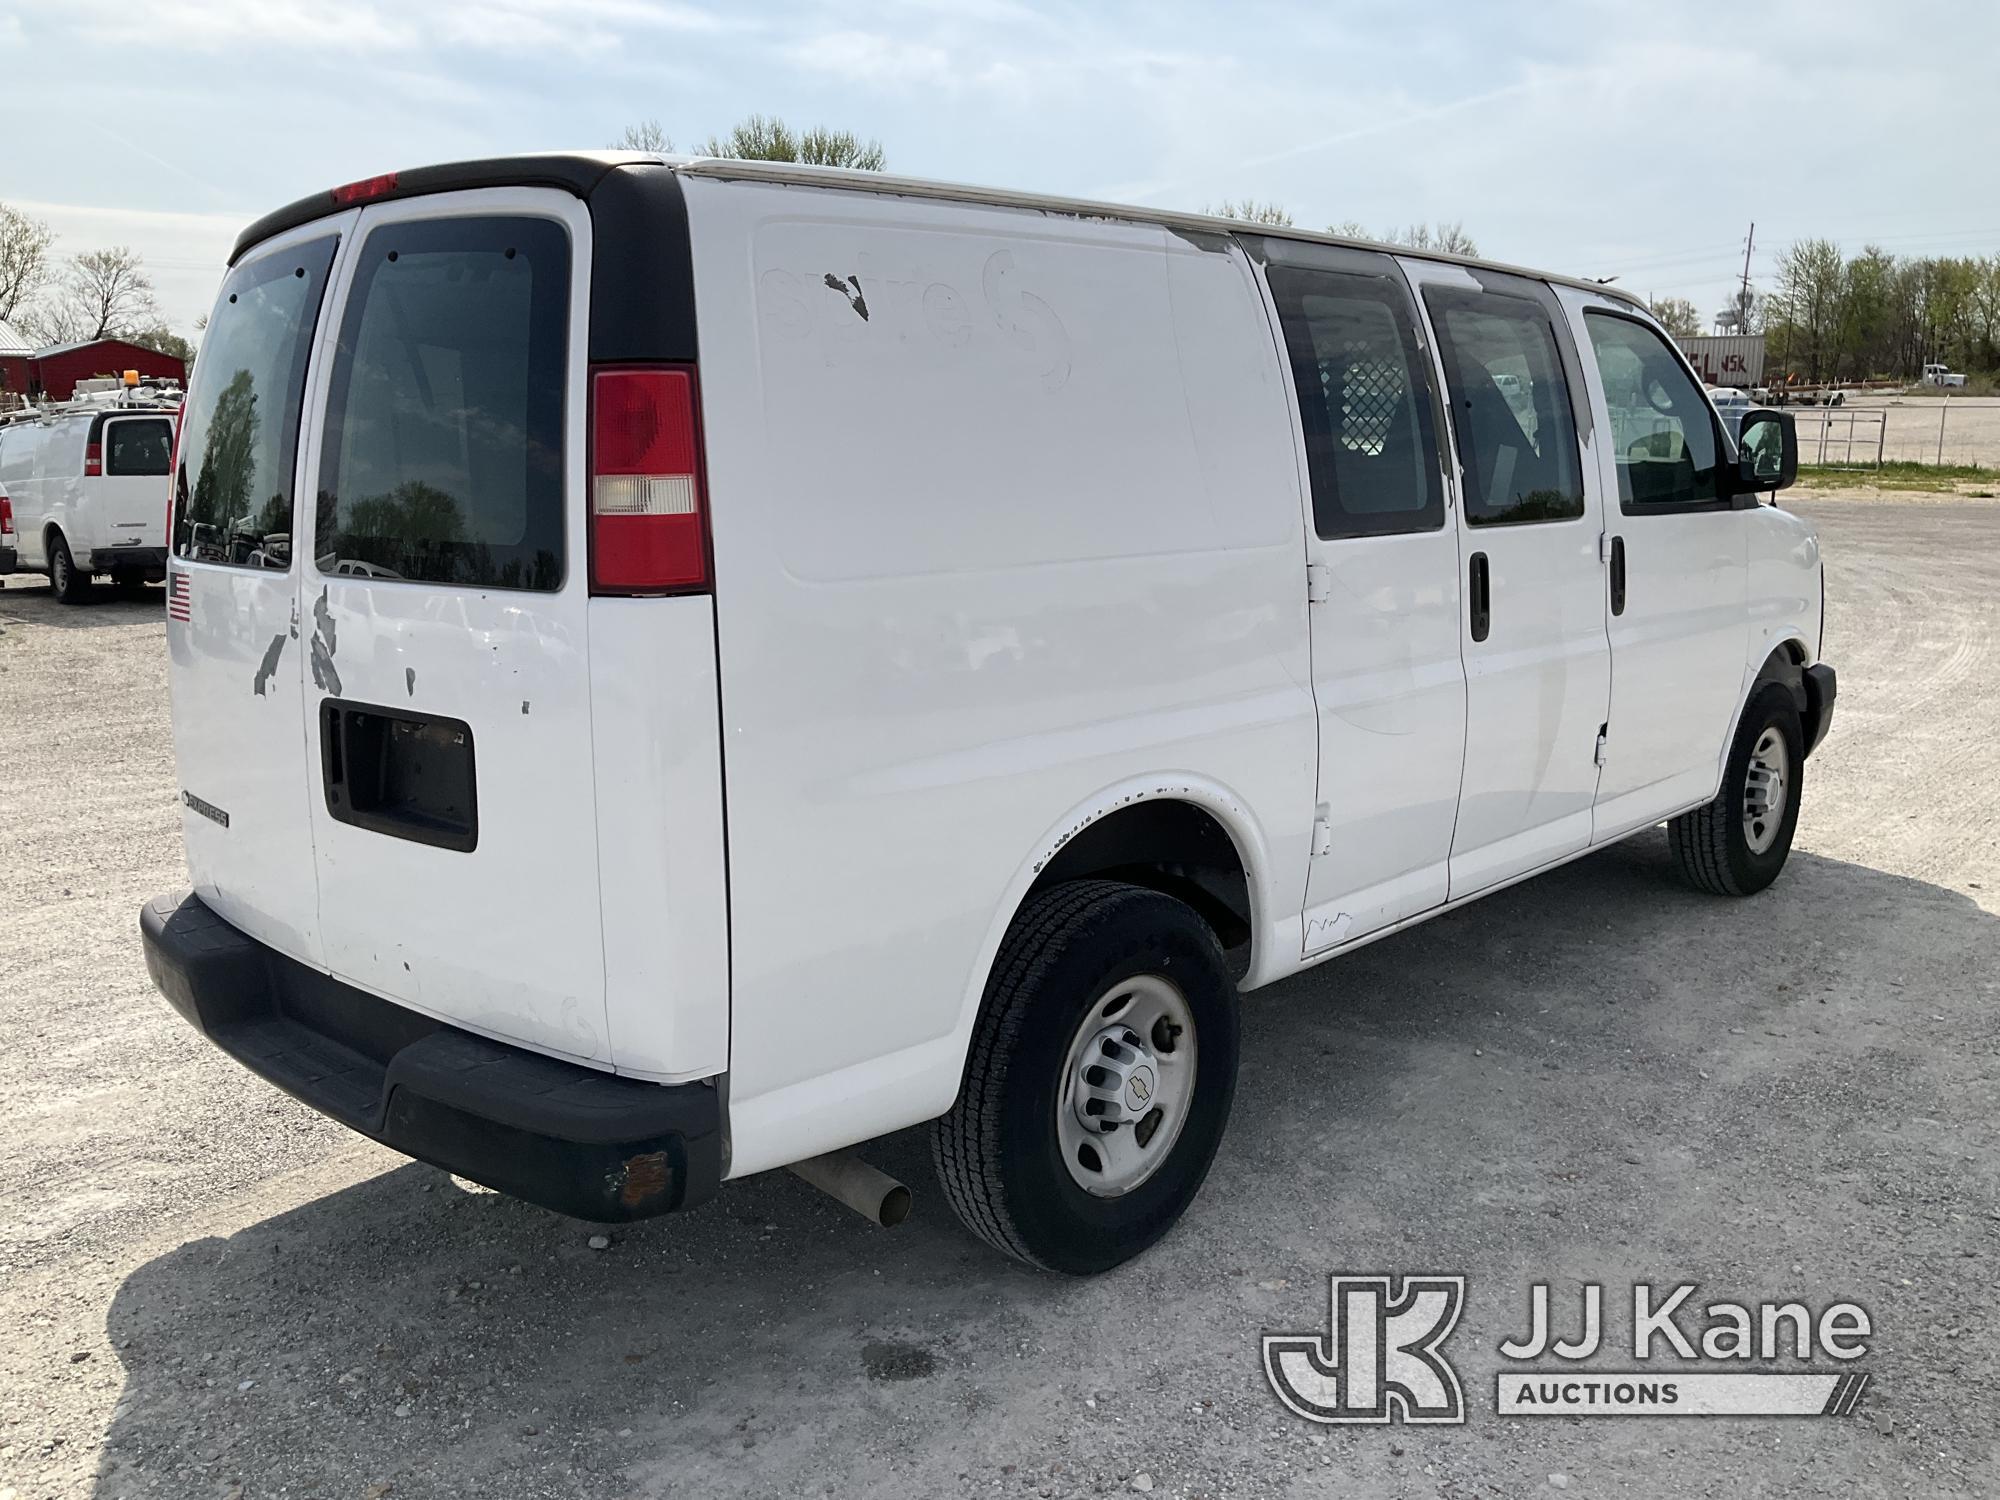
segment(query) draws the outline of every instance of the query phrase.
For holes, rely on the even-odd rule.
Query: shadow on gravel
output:
[[[1351,955],[1252,1000],[1231,1134],[1188,1221],[1145,1259],[1090,1283],[1036,1275],[1007,1263],[958,1228],[933,1178],[921,1129],[873,1143],[866,1155],[914,1188],[918,1212],[899,1230],[877,1231],[783,1172],[734,1184],[696,1213],[617,1230],[595,1251],[587,1227],[407,1165],[235,1232],[182,1245],[129,1275],[107,1313],[126,1383],[107,1435],[98,1494],[395,1494],[855,1493],[899,1473],[921,1494],[1036,1480],[1065,1495],[1135,1472],[1228,1472],[1285,1451],[1312,1465],[1337,1452],[1348,1483],[1397,1486],[1432,1456],[1516,1493],[1581,1462],[1606,1493],[1692,1483],[1711,1464],[1753,1489],[1767,1473],[1839,1487],[1864,1465],[1926,1463],[1941,1449],[1989,1357],[1927,1330],[1905,1278],[1967,1274],[1991,1226],[1954,1215],[1965,1199],[1994,1201],[1994,991],[2000,924],[1960,894],[1800,852],[1777,888],[1753,901],[1716,901],[1678,886],[1658,832]],[[1723,1292],[1865,1296],[1882,1327],[1869,1420],[1815,1425],[1807,1443],[1781,1423],[1553,1424],[1510,1436],[1490,1414],[1495,1341],[1514,1329],[1529,1280],[1651,1276],[1694,1279]],[[1457,1350],[1474,1411],[1469,1428],[1404,1432],[1413,1453],[1346,1432],[1311,1450],[1302,1424],[1281,1424],[1256,1368],[1259,1331],[1323,1323],[1326,1273],[1341,1269],[1460,1271],[1474,1288]],[[1873,1424],[1885,1408],[1903,1424],[1893,1441]]]
[[[163,585],[124,587],[101,583],[95,585],[87,602],[75,605],[60,604],[46,583],[38,579],[25,583],[16,575],[0,588],[0,630],[23,624],[68,629],[85,629],[147,622],[164,618],[165,590]]]

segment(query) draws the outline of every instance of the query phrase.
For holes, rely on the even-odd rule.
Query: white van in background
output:
[[[20,570],[48,573],[56,598],[72,605],[88,598],[93,575],[108,575],[125,587],[165,578],[168,484],[178,407],[87,398],[12,418],[0,427],[0,478],[13,502]]]
[[[1778,877],[1835,695],[1814,530],[1769,502],[1797,470],[1791,417],[1748,411],[1738,451],[1682,356],[1641,304],[1608,286],[1236,221],[778,164],[585,153],[490,160],[384,175],[279,209],[239,239],[190,392],[176,471],[167,645],[190,892],[150,902],[140,920],[153,979],[183,1016],[249,1068],[361,1133],[502,1190],[584,1218],[627,1220],[699,1203],[720,1185],[931,1120],[938,1181],[967,1226],[1006,1254],[1069,1273],[1104,1270],[1152,1244],[1194,1199],[1231,1112],[1243,994],[1665,821],[1683,872],[1700,889],[1748,896]]]

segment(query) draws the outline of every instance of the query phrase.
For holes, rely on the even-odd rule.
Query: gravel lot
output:
[[[1032,1275],[998,1259],[961,1232],[933,1184],[921,1131],[870,1149],[918,1194],[909,1224],[878,1232],[784,1173],[737,1184],[699,1212],[624,1230],[593,1252],[587,1227],[477,1191],[350,1136],[252,1078],[187,1030],[148,987],[135,932],[140,902],[181,882],[158,597],[61,610],[38,579],[0,590],[0,1496],[311,1497],[1152,1493],[1166,1495],[1975,1495],[2000,1491],[1992,1400],[2000,1291],[2000,1023],[2000,502],[1811,498],[1797,502],[1824,531],[1841,698],[1832,739],[1812,763],[1797,852],[1777,888],[1744,903],[1699,897],[1675,883],[1663,833],[1650,834],[1265,992],[1248,1004],[1236,1119],[1188,1222],[1141,1262],[1087,1284]],[[1701,1282],[1703,1297],[1859,1299],[1875,1316],[1868,1396],[1850,1420],[1514,1420],[1492,1414],[1497,1341],[1522,1331],[1529,1283],[1550,1280],[1566,1323],[1583,1280]],[[1282,1413],[1259,1373],[1258,1335],[1324,1326],[1328,1272],[1462,1271],[1471,1291],[1450,1351],[1466,1382],[1470,1420],[1460,1428],[1315,1429]]]

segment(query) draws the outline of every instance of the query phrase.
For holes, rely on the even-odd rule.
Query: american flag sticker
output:
[[[189,622],[191,614],[190,578],[185,573],[175,572],[170,575],[167,599],[167,614],[170,619],[184,623]]]

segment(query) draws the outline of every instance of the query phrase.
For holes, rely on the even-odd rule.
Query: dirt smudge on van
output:
[[[406,695],[413,697],[416,675],[414,668],[406,667],[405,671],[406,689]]]
[[[1235,241],[1226,233],[1194,229],[1169,224],[1163,226],[1169,235],[1204,253],[1227,255]]]
[[[341,682],[333,660],[337,644],[336,624],[330,611],[327,587],[323,586],[321,594],[314,604],[315,629],[310,645],[310,661],[315,684],[324,692],[337,696],[341,693]]]
[[[280,631],[273,636],[263,655],[253,681],[253,693],[257,696],[266,696],[268,685],[274,674],[288,637],[288,632]]]
[[[822,280],[829,289],[839,292],[863,321],[869,320],[870,314],[857,277],[849,275],[844,281],[835,273],[827,273]]]

